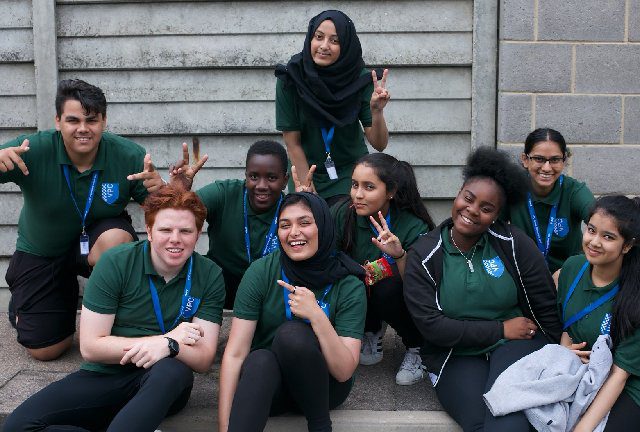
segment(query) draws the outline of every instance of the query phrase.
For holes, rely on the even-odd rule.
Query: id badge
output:
[[[327,158],[324,164],[329,177],[332,180],[336,180],[339,178],[338,177],[335,165],[331,158],[332,157],[327,157]]]
[[[89,236],[85,234],[84,234],[80,236],[80,254],[83,255],[88,255],[89,253]]]

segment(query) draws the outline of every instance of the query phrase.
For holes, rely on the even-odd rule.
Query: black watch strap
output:
[[[170,353],[169,352],[169,357],[171,358],[176,357],[179,353],[180,348],[178,342],[175,340],[169,337],[164,336],[168,341],[168,345]]]

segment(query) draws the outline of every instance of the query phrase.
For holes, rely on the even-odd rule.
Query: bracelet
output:
[[[402,254],[398,257],[391,257],[396,261],[401,259],[405,257],[406,253],[406,249],[405,251],[404,248]]]

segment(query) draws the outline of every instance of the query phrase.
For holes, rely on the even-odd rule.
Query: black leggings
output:
[[[28,431],[85,431],[101,429],[108,425],[108,431],[122,431],[153,432],[166,416],[176,413],[185,406],[189,398],[193,383],[193,373],[190,368],[177,359],[166,358],[159,361],[149,369],[136,368],[113,374],[109,374],[80,370],[46,387],[26,400],[6,419],[3,430],[7,432]]]
[[[370,332],[376,332],[380,330],[382,320],[388,323],[402,339],[402,341],[406,348],[413,348],[422,346],[423,342],[423,338],[414,323],[408,311],[404,300],[403,289],[403,282],[397,270],[397,265],[392,265],[394,273],[393,276],[382,280],[372,286],[367,287],[368,299],[365,331]]]
[[[530,430],[529,422],[522,411],[498,417],[493,417],[485,404],[482,395],[489,390],[499,375],[511,365],[521,358],[543,347],[547,341],[544,337],[537,333],[533,340],[510,340],[496,349],[488,356],[484,355],[476,356],[451,356],[445,366],[436,387],[436,393],[446,412],[463,428],[464,432],[478,431],[497,432],[526,432]]]
[[[604,432],[634,432],[638,430],[640,423],[640,406],[636,404],[626,391],[623,391],[612,408]]]
[[[331,431],[331,423],[329,411],[344,402],[351,390],[352,380],[341,383],[337,381],[330,375],[317,338],[309,325],[299,321],[288,321],[280,326],[276,333],[270,350],[266,349],[255,350],[248,355],[243,364],[230,415],[228,432],[242,432],[263,431],[270,415],[277,415],[288,411],[301,412],[306,416],[309,431]]]

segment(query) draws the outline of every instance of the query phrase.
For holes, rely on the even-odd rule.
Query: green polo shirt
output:
[[[30,142],[30,150],[21,155],[30,172],[26,177],[18,168],[6,173],[0,173],[0,183],[13,182],[20,187],[25,202],[19,216],[17,250],[44,257],[59,256],[78,246],[82,228],[81,218],[75,206],[63,172],[62,165],[69,165],[71,187],[80,211],[84,212],[93,172],[99,172],[93,201],[86,220],[87,226],[101,219],[115,217],[122,213],[131,198],[140,203],[146,198],[147,192],[141,181],[128,181],[125,176],[143,171],[145,150],[134,142],[113,134],[105,132],[101,139],[95,161],[91,169],[81,173],[73,166],[66,152],[61,134],[53,129],[29,135],[23,135],[1,146],[0,149],[20,145],[25,138]]]
[[[239,279],[249,266],[245,242],[244,227],[244,192],[245,182],[241,180],[222,180],[209,184],[196,192],[207,208],[209,247],[207,256],[218,264],[221,268]],[[250,244],[251,260],[254,261],[260,258],[265,245],[266,236],[276,215],[277,205],[268,211],[260,214],[255,213],[248,201],[247,203],[247,213]]]
[[[254,262],[247,270],[240,284],[235,301],[233,311],[235,317],[247,320],[257,321],[256,330],[252,341],[251,350],[270,347],[276,331],[286,320],[284,288],[277,284],[277,280],[281,279],[280,250]],[[356,277],[350,275],[334,284],[324,301],[330,304],[330,320],[339,336],[361,339],[363,335],[366,312],[366,297],[363,283]],[[313,291],[317,299],[321,299],[324,289]]]
[[[179,313],[187,274],[189,261],[187,261],[177,276],[167,283],[156,271],[152,264],[149,251],[150,247],[147,241],[138,241],[117,246],[105,252],[95,267],[84,291],[83,304],[86,308],[100,314],[116,315],[111,331],[111,335],[125,337],[139,337],[163,334],[157,322],[150,292],[149,278],[151,278],[157,290],[165,328],[168,332]],[[217,324],[222,323],[222,311],[225,295],[224,282],[220,268],[209,260],[194,252],[190,296],[201,300],[194,316]],[[126,368],[132,368],[136,365],[113,365],[91,362],[84,362],[82,369],[105,373],[116,373]]]
[[[306,120],[302,101],[293,85],[285,88],[283,82],[278,79],[276,86],[276,129],[280,131],[301,131],[301,144],[309,165],[317,165],[313,180],[315,188],[319,195],[325,198],[340,194],[348,194],[351,186],[351,176],[355,163],[359,158],[368,153],[364,138],[363,127],[370,127],[372,123],[372,116],[370,108],[370,102],[373,91],[373,81],[361,90],[361,106],[357,122],[341,127],[336,127],[330,147],[332,159],[336,166],[338,176],[338,180],[330,180],[325,168],[326,152],[320,127],[311,126]],[[288,186],[290,191],[295,189],[291,178]],[[370,75],[370,71],[363,69],[362,75]]]
[[[428,232],[428,227],[425,222],[420,219],[410,212],[405,210],[398,210],[394,204],[390,208],[390,230],[397,236],[405,250],[411,246],[419,236]],[[368,217],[356,216],[356,223],[355,242],[350,256],[359,263],[363,264],[367,261],[374,261],[382,257],[382,252],[372,243],[371,238],[375,236]],[[344,239],[344,221],[348,211],[352,211],[349,207],[351,201],[347,201],[339,205],[333,207],[331,211],[336,225],[337,239]]]
[[[625,390],[636,404],[640,405],[640,331],[636,330],[631,336],[620,342],[614,353],[613,359],[615,364],[630,374],[625,386]],[[606,314],[611,313],[613,302],[612,298],[573,324],[566,330],[574,343],[588,342],[584,350],[590,350],[600,334],[600,327]],[[582,276],[568,302],[564,317],[568,319],[599,298],[614,287],[618,283],[618,279],[603,287],[596,287],[591,278],[590,267]],[[577,255],[567,259],[560,272],[558,283],[558,294],[557,301],[560,317],[562,317],[562,307],[571,285],[586,260],[585,255]]]
[[[466,257],[471,257],[474,272],[470,271],[465,257],[456,249],[451,240],[449,227],[445,227],[442,232],[443,262],[443,275],[440,287],[439,302],[443,312],[447,317],[460,320],[486,320],[503,321],[524,315],[519,307],[517,287],[513,279],[496,252],[492,247],[488,239],[488,234],[484,233],[476,245],[475,253],[471,251],[465,253]],[[472,348],[454,348],[454,354],[461,355],[477,355],[492,351],[507,340],[503,339],[491,346]]]
[[[594,202],[594,196],[585,183],[576,180],[564,174],[564,179],[562,187],[557,180],[549,196],[543,197],[538,197],[532,194],[533,205],[540,229],[541,238],[544,244],[550,213],[554,204],[558,202],[557,217],[552,236],[548,258],[549,267],[551,274],[559,269],[567,258],[582,251],[581,244],[582,236],[581,223],[587,219],[589,211]],[[520,228],[536,242],[536,239],[526,201],[517,206],[511,206],[506,217],[516,226]]]

